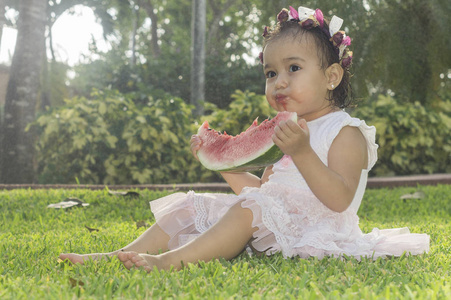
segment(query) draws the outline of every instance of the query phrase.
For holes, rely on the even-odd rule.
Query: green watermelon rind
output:
[[[221,169],[214,170],[214,171],[225,172],[229,171],[232,172],[242,172],[255,171],[264,168],[273,164],[280,160],[284,154],[279,147],[274,144],[274,145],[270,147],[267,151],[260,155],[255,159],[241,165],[232,167],[231,168]]]

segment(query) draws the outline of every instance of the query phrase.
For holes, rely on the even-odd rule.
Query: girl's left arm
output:
[[[360,178],[362,170],[367,168],[368,160],[366,141],[358,128],[352,127],[344,127],[337,136],[330,147],[328,155],[328,167],[324,164],[310,146],[308,128],[305,121],[301,120],[298,124],[291,122],[284,123],[277,129],[274,140],[284,153],[291,156],[296,166],[303,176],[312,191],[319,200],[326,206],[332,210],[338,212],[344,211],[351,203],[357,188]]]
[[[260,187],[261,185],[269,180],[269,176],[273,173],[272,170],[272,166],[268,166],[265,170],[261,178],[253,174],[246,172],[242,173],[232,172],[221,172],[221,174],[235,193],[239,195],[244,187]]]

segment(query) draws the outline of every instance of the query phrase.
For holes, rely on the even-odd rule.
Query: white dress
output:
[[[341,213],[334,212],[321,203],[312,192],[289,156],[285,156],[273,166],[273,172],[268,181],[259,188],[244,188],[240,195],[211,193],[198,194],[191,191],[187,193],[176,193],[150,202],[151,209],[155,216],[157,224],[170,236],[169,249],[175,249],[194,239],[209,228],[223,216],[230,207],[240,202],[242,207],[251,209],[253,216],[252,226],[258,228],[249,245],[254,250],[269,255],[280,252],[286,257],[299,256],[303,258],[314,256],[321,258],[328,256],[340,257],[344,254],[350,256],[375,258],[388,255],[399,256],[405,252],[415,255],[429,251],[429,236],[425,234],[411,234],[407,228],[388,229],[382,230],[375,228],[371,233],[363,234],[359,227],[359,219],[357,214],[365,189],[369,170],[373,167],[377,159],[377,145],[375,141],[375,128],[367,126],[364,121],[352,117],[344,111],[338,111],[326,115],[307,123],[310,131],[310,143],[322,162],[327,165],[327,155],[332,142],[344,126],[352,126],[360,129],[367,142],[368,150],[368,168],[362,171],[360,181],[354,198],[348,209]]]

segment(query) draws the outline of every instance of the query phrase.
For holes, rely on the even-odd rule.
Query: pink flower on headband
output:
[[[322,11],[320,9],[316,9],[315,12],[314,16],[319,23],[320,27],[322,28],[324,23],[324,19]]]
[[[351,45],[351,38],[348,36],[346,36],[343,40],[341,44],[342,45],[348,46]]]
[[[268,34],[268,28],[269,27],[265,26],[264,31],[262,35],[264,37],[266,37]]]
[[[290,9],[290,14],[292,18],[293,19],[297,19],[298,21],[299,17],[298,11],[291,6],[289,7]]]
[[[344,33],[344,31],[339,31],[333,35],[332,40],[335,46],[347,46],[351,45],[351,38]]]
[[[339,50],[339,58],[341,59],[343,56],[344,58],[345,50],[351,43],[351,38],[346,36],[343,32],[341,42],[338,46]]]

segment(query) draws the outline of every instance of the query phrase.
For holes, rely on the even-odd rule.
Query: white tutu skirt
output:
[[[356,212],[349,209],[341,213],[332,212],[309,194],[299,195],[293,203],[277,200],[284,197],[279,194],[262,193],[261,189],[249,188],[239,195],[227,194],[212,194],[208,193],[198,194],[191,191],[187,193],[176,193],[150,202],[151,209],[159,226],[171,237],[167,247],[172,250],[182,246],[197,237],[208,229],[214,224],[233,206],[239,202],[243,208],[249,208],[253,214],[252,226],[257,228],[249,245],[254,252],[270,255],[280,252],[286,257],[298,256],[302,258],[307,258],[313,256],[320,259],[326,256],[341,257],[345,255],[359,259],[363,257],[373,258],[391,256],[400,256],[404,253],[414,255],[421,254],[429,251],[430,237],[426,234],[411,234],[408,228],[387,229],[381,230],[376,228],[367,234],[363,234],[358,225],[358,218]]]

